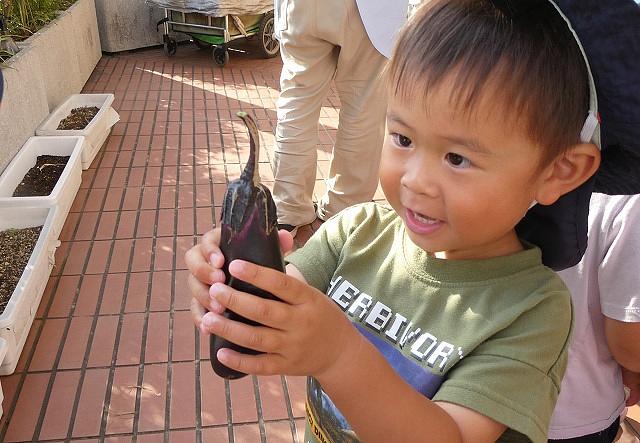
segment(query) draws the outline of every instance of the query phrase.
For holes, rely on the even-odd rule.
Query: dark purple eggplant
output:
[[[236,113],[244,122],[248,129],[250,141],[250,156],[240,178],[229,183],[225,194],[221,218],[221,235],[220,248],[225,258],[223,269],[226,277],[226,284],[240,291],[247,292],[267,299],[277,299],[274,295],[233,277],[229,274],[228,266],[234,259],[241,259],[284,272],[284,264],[278,236],[276,206],[268,188],[261,183],[258,169],[259,153],[259,133],[255,122],[250,116],[243,112]],[[242,353],[255,355],[259,352],[232,343],[213,334],[210,339],[210,358],[214,372],[223,378],[234,379],[247,375],[229,368],[220,363],[216,357],[218,349],[229,348]],[[227,309],[223,315],[230,319],[252,325],[258,325],[253,321],[249,320]]]

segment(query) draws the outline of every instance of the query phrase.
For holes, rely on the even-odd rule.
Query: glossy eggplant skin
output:
[[[284,272],[284,263],[279,243],[276,208],[269,189],[260,183],[257,169],[259,148],[257,128],[251,118],[243,113],[238,113],[249,129],[251,152],[248,162],[240,178],[229,183],[222,208],[220,248],[225,258],[223,269],[226,277],[226,284],[237,290],[250,293],[264,298],[275,299],[272,294],[240,280],[234,278],[229,274],[228,266],[234,259],[241,259]],[[219,349],[229,348],[242,353],[255,355],[259,352],[232,343],[222,338],[212,335],[210,341],[210,357],[212,368],[217,375],[227,379],[236,379],[247,375],[229,368],[220,363],[216,356]],[[252,325],[258,324],[227,309],[223,314],[226,318]]]

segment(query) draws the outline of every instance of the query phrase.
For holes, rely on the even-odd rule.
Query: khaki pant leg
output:
[[[345,0],[348,7],[346,22],[343,27],[335,82],[341,102],[338,130],[332,156],[327,191],[319,203],[318,214],[321,219],[326,219],[348,206],[363,202],[370,201],[375,193],[378,183],[380,155],[385,131],[386,95],[382,88],[381,72],[387,60],[375,49],[368,38],[354,0]]]
[[[274,164],[275,176],[273,195],[277,207],[279,223],[298,225],[309,223],[315,219],[312,197],[316,177],[317,159],[318,124],[321,105],[327,94],[336,70],[338,48],[330,41],[317,35],[318,20],[336,20],[331,15],[319,16],[315,8],[322,8],[323,0],[284,0],[285,4],[280,12],[286,13],[285,27],[281,31],[280,47],[283,64],[280,82],[281,90],[277,103],[278,122],[276,128],[275,164]]]

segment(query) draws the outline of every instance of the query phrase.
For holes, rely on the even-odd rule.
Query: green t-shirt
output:
[[[304,247],[287,257],[311,285],[326,293],[342,309],[362,334],[372,342],[403,379],[428,398],[458,404],[477,411],[509,427],[500,440],[545,442],[547,428],[557,397],[566,362],[572,315],[569,292],[554,272],[542,265],[540,250],[528,244],[524,251],[512,255],[482,260],[445,260],[434,258],[413,244],[406,234],[402,221],[391,208],[373,204],[363,204],[347,209],[326,222]],[[315,379],[309,378],[307,389],[307,425],[305,442],[358,442],[356,435]]]

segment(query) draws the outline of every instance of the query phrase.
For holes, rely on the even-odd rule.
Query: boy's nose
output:
[[[412,161],[408,163],[401,180],[401,185],[414,194],[418,195],[422,195],[430,197],[434,197],[438,195],[437,174],[433,171],[429,172],[429,168],[424,167],[424,162]]]

